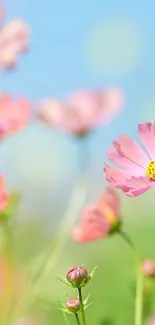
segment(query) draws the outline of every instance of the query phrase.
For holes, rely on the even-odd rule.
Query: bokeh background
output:
[[[90,202],[102,195],[106,183],[103,171],[103,166],[106,159],[106,151],[119,133],[125,133],[137,139],[137,122],[154,121],[155,103],[155,37],[154,16],[155,4],[153,0],[141,2],[140,0],[93,1],[37,1],[5,0],[8,20],[19,17],[25,20],[30,24],[32,31],[29,54],[21,57],[18,67],[10,72],[3,72],[0,76],[0,85],[1,91],[8,91],[15,95],[24,95],[36,103],[45,98],[55,96],[64,99],[72,92],[79,89],[119,87],[124,91],[126,100],[122,113],[107,126],[99,129],[88,140],[88,145],[90,157],[90,166],[89,189],[86,203]],[[55,130],[51,130],[35,121],[24,132],[10,139],[1,146],[0,155],[0,170],[6,176],[7,185],[10,189],[15,188],[21,191],[22,197],[18,216],[19,222],[17,237],[18,261],[26,264],[49,243],[63,216],[79,171],[79,151],[82,143],[67,135],[61,134]],[[65,301],[66,288],[56,280],[56,273],[65,273],[70,266],[83,263],[89,270],[98,265],[97,275],[87,290],[91,292],[93,304],[88,313],[89,325],[102,324],[103,318],[108,316],[118,325],[133,324],[133,306],[134,302],[132,296],[133,274],[131,253],[119,238],[113,237],[105,240],[88,244],[76,244],[69,238],[65,246],[61,260],[57,265],[54,271],[43,284],[43,290],[54,302],[58,297]],[[141,251],[143,257],[155,257],[154,246],[154,218],[155,204],[154,195],[151,191],[138,198],[128,198],[121,194],[122,202],[122,215],[124,216],[125,228],[130,232]],[[63,324],[62,314],[54,309],[46,311],[51,324]]]

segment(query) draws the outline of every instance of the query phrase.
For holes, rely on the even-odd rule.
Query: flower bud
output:
[[[71,283],[73,287],[77,287],[78,288],[86,285],[86,284],[89,280],[90,278],[86,269],[80,266],[76,267],[72,267],[67,273],[67,280]]]
[[[78,297],[72,297],[74,298],[69,298],[66,303],[66,306],[69,311],[75,313],[80,310],[80,301]]]
[[[153,260],[145,260],[143,263],[142,267],[144,275],[147,277],[155,277],[155,261]]]

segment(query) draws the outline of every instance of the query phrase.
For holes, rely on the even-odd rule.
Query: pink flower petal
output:
[[[138,125],[138,130],[139,136],[148,153],[151,158],[151,159],[155,159],[155,125],[149,122],[146,123]]]
[[[108,181],[109,185],[115,188],[122,189],[125,194],[129,196],[137,196],[143,193],[149,189],[151,187],[148,184],[147,180],[143,177],[141,177],[137,178],[128,173],[124,171],[120,171],[110,167],[107,165],[105,165],[104,169],[106,176],[106,180]]]
[[[106,204],[111,207],[114,213],[115,213],[116,217],[119,217],[120,215],[120,207],[121,203],[120,201],[120,197],[117,192],[118,191],[116,191],[109,187],[107,187],[106,190],[105,195],[103,195],[103,196],[99,201],[99,206],[102,205],[104,210],[105,206],[105,201],[106,203]]]
[[[138,175],[142,175],[144,170],[143,167],[140,167],[138,166],[134,163],[124,156],[120,155],[118,151],[114,148],[112,148],[108,150],[107,153],[108,158],[113,162],[119,167],[124,169],[132,171],[132,173]]]
[[[4,178],[1,174],[0,176],[0,211],[2,211],[8,204],[9,197],[9,193],[5,191],[4,190]]]
[[[107,182],[108,180],[109,185],[115,188],[121,188],[126,185],[127,185],[127,179],[131,177],[133,175],[127,171],[123,171],[115,169],[111,167],[106,164],[105,163],[104,170],[106,177]]]
[[[146,178],[144,177],[139,177],[131,176],[131,178],[129,179],[127,179],[127,184],[132,187],[139,188],[137,187],[142,188],[143,188],[147,186],[149,186],[149,185]]]
[[[0,193],[0,211],[1,211],[8,205],[9,193],[5,191],[4,191]]]
[[[30,102],[25,98],[20,98],[16,100],[14,100],[9,96],[6,94],[1,94],[0,97],[0,138],[2,139],[7,136],[11,135],[22,130],[28,123],[30,120]]]
[[[28,47],[29,34],[30,34],[29,26],[24,22],[21,20],[17,19],[12,21],[3,27],[1,31],[0,44],[0,67],[5,69],[9,69],[15,66],[17,62],[18,56],[19,53],[23,53]]]
[[[94,204],[84,209],[81,216],[79,223],[79,225],[73,230],[72,234],[72,238],[77,241],[82,242],[86,242],[96,240],[100,238],[102,238],[106,236],[108,232],[110,227],[110,223],[108,219],[106,217],[106,213],[112,210],[110,208],[106,211],[106,203],[105,205],[105,209],[101,211],[100,207],[96,204]]]
[[[64,122],[64,106],[62,102],[56,99],[45,99],[40,105],[39,110],[37,114],[40,120],[50,126],[57,127],[62,123]]]
[[[77,128],[79,132],[83,129],[87,129],[89,130],[95,128],[98,124],[98,120],[100,116],[100,110],[101,102],[100,93],[99,95],[97,91],[81,91],[71,94],[67,101],[67,105],[75,111],[76,111],[77,115]]]
[[[55,105],[53,100],[53,104],[51,98],[51,104],[46,101],[42,104],[39,113],[37,114],[39,118],[43,120],[48,124],[52,126],[56,127],[62,131],[62,130],[74,135],[85,135],[93,129],[97,127],[102,124],[109,122],[118,112],[122,103],[122,92],[118,90],[99,91],[93,90],[83,90],[74,93],[70,95],[66,102],[55,101]],[[54,108],[57,116],[57,112],[63,116],[60,124],[55,123],[53,122]],[[53,111],[49,108],[53,105]],[[59,103],[59,113],[58,110],[58,102]],[[45,108],[48,104],[48,108]],[[61,109],[60,107],[61,102]]]
[[[73,230],[71,234],[72,239],[77,242],[88,242],[95,241],[95,240],[103,238],[103,234],[101,230],[99,229],[95,229],[91,227],[87,227],[87,229],[81,228],[82,227],[77,227],[74,229]]]
[[[113,142],[115,148],[119,154],[121,156],[136,164],[140,167],[144,167],[144,169],[149,162],[149,159],[145,153],[141,148],[136,141],[129,137],[125,135],[120,135],[118,139],[118,140]]]
[[[124,100],[124,95],[121,89],[109,89],[100,93],[101,95],[101,102],[102,118],[100,122],[104,124],[108,123],[109,122],[119,113],[122,108],[124,104],[125,98]]]
[[[140,195],[146,192],[150,187],[140,188],[134,188],[128,187],[124,187],[124,190],[122,187],[123,192],[128,196],[131,197],[135,197]]]

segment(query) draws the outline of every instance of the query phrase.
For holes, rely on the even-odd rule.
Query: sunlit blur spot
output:
[[[140,62],[142,58],[144,45],[144,34],[138,30],[138,26],[134,26],[133,21],[127,22],[119,20],[117,21],[108,21],[95,27],[90,33],[87,41],[86,39],[86,58],[89,63],[93,69],[105,75],[109,75],[116,76],[124,74],[129,72],[135,69]]]

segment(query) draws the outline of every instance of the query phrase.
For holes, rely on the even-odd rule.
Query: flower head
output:
[[[28,123],[30,119],[30,105],[29,101],[25,98],[21,98],[14,100],[9,93],[1,93],[0,96],[0,140],[3,140],[4,138],[14,134],[22,130]]]
[[[80,91],[71,95],[66,102],[62,102],[56,99],[48,99],[41,103],[40,108],[38,112],[38,116],[40,120],[41,120],[49,126],[53,127],[71,134],[80,136],[85,135],[93,129],[100,125],[105,124],[112,120],[115,115],[118,114],[123,105],[123,100],[124,102],[122,91],[117,89],[111,89],[113,90],[97,91]]]
[[[142,267],[144,275],[147,277],[155,277],[155,260],[145,260],[143,263]]]
[[[15,19],[7,24],[3,24],[1,28],[0,39],[0,69],[9,69],[15,67],[17,63],[18,58],[18,54],[26,52],[28,48],[29,37],[30,31],[29,27],[26,22],[23,21],[19,19]],[[1,5],[0,12],[0,20],[2,21],[4,18],[4,9]]]
[[[108,158],[117,165],[121,169],[116,169],[105,164],[104,170],[106,175],[106,178],[110,186],[115,188],[120,189],[128,196],[132,197],[137,196],[144,193],[151,187],[155,190],[155,124],[148,122],[146,123],[138,125],[138,133],[141,141],[147,152],[147,153],[142,149],[136,141],[125,135],[120,135],[118,139],[113,142],[113,148],[109,149],[107,153]]]
[[[119,218],[120,214],[120,199],[116,192],[112,189],[108,188],[107,189],[104,196],[99,199],[96,203],[89,206],[82,211],[81,217],[79,223],[76,227],[72,232],[72,236],[73,240],[80,242],[89,242],[95,240],[106,237],[110,233],[114,232],[120,226],[120,222]]]
[[[74,298],[69,298],[66,303],[66,305],[67,309],[71,312],[76,313],[80,310],[80,301],[78,297],[72,297]]]
[[[73,267],[68,271],[66,276],[68,281],[69,282],[70,282],[73,287],[77,287],[78,288],[82,286],[85,286],[87,282],[88,282],[90,278],[87,271],[84,267],[78,266],[77,267]]]

